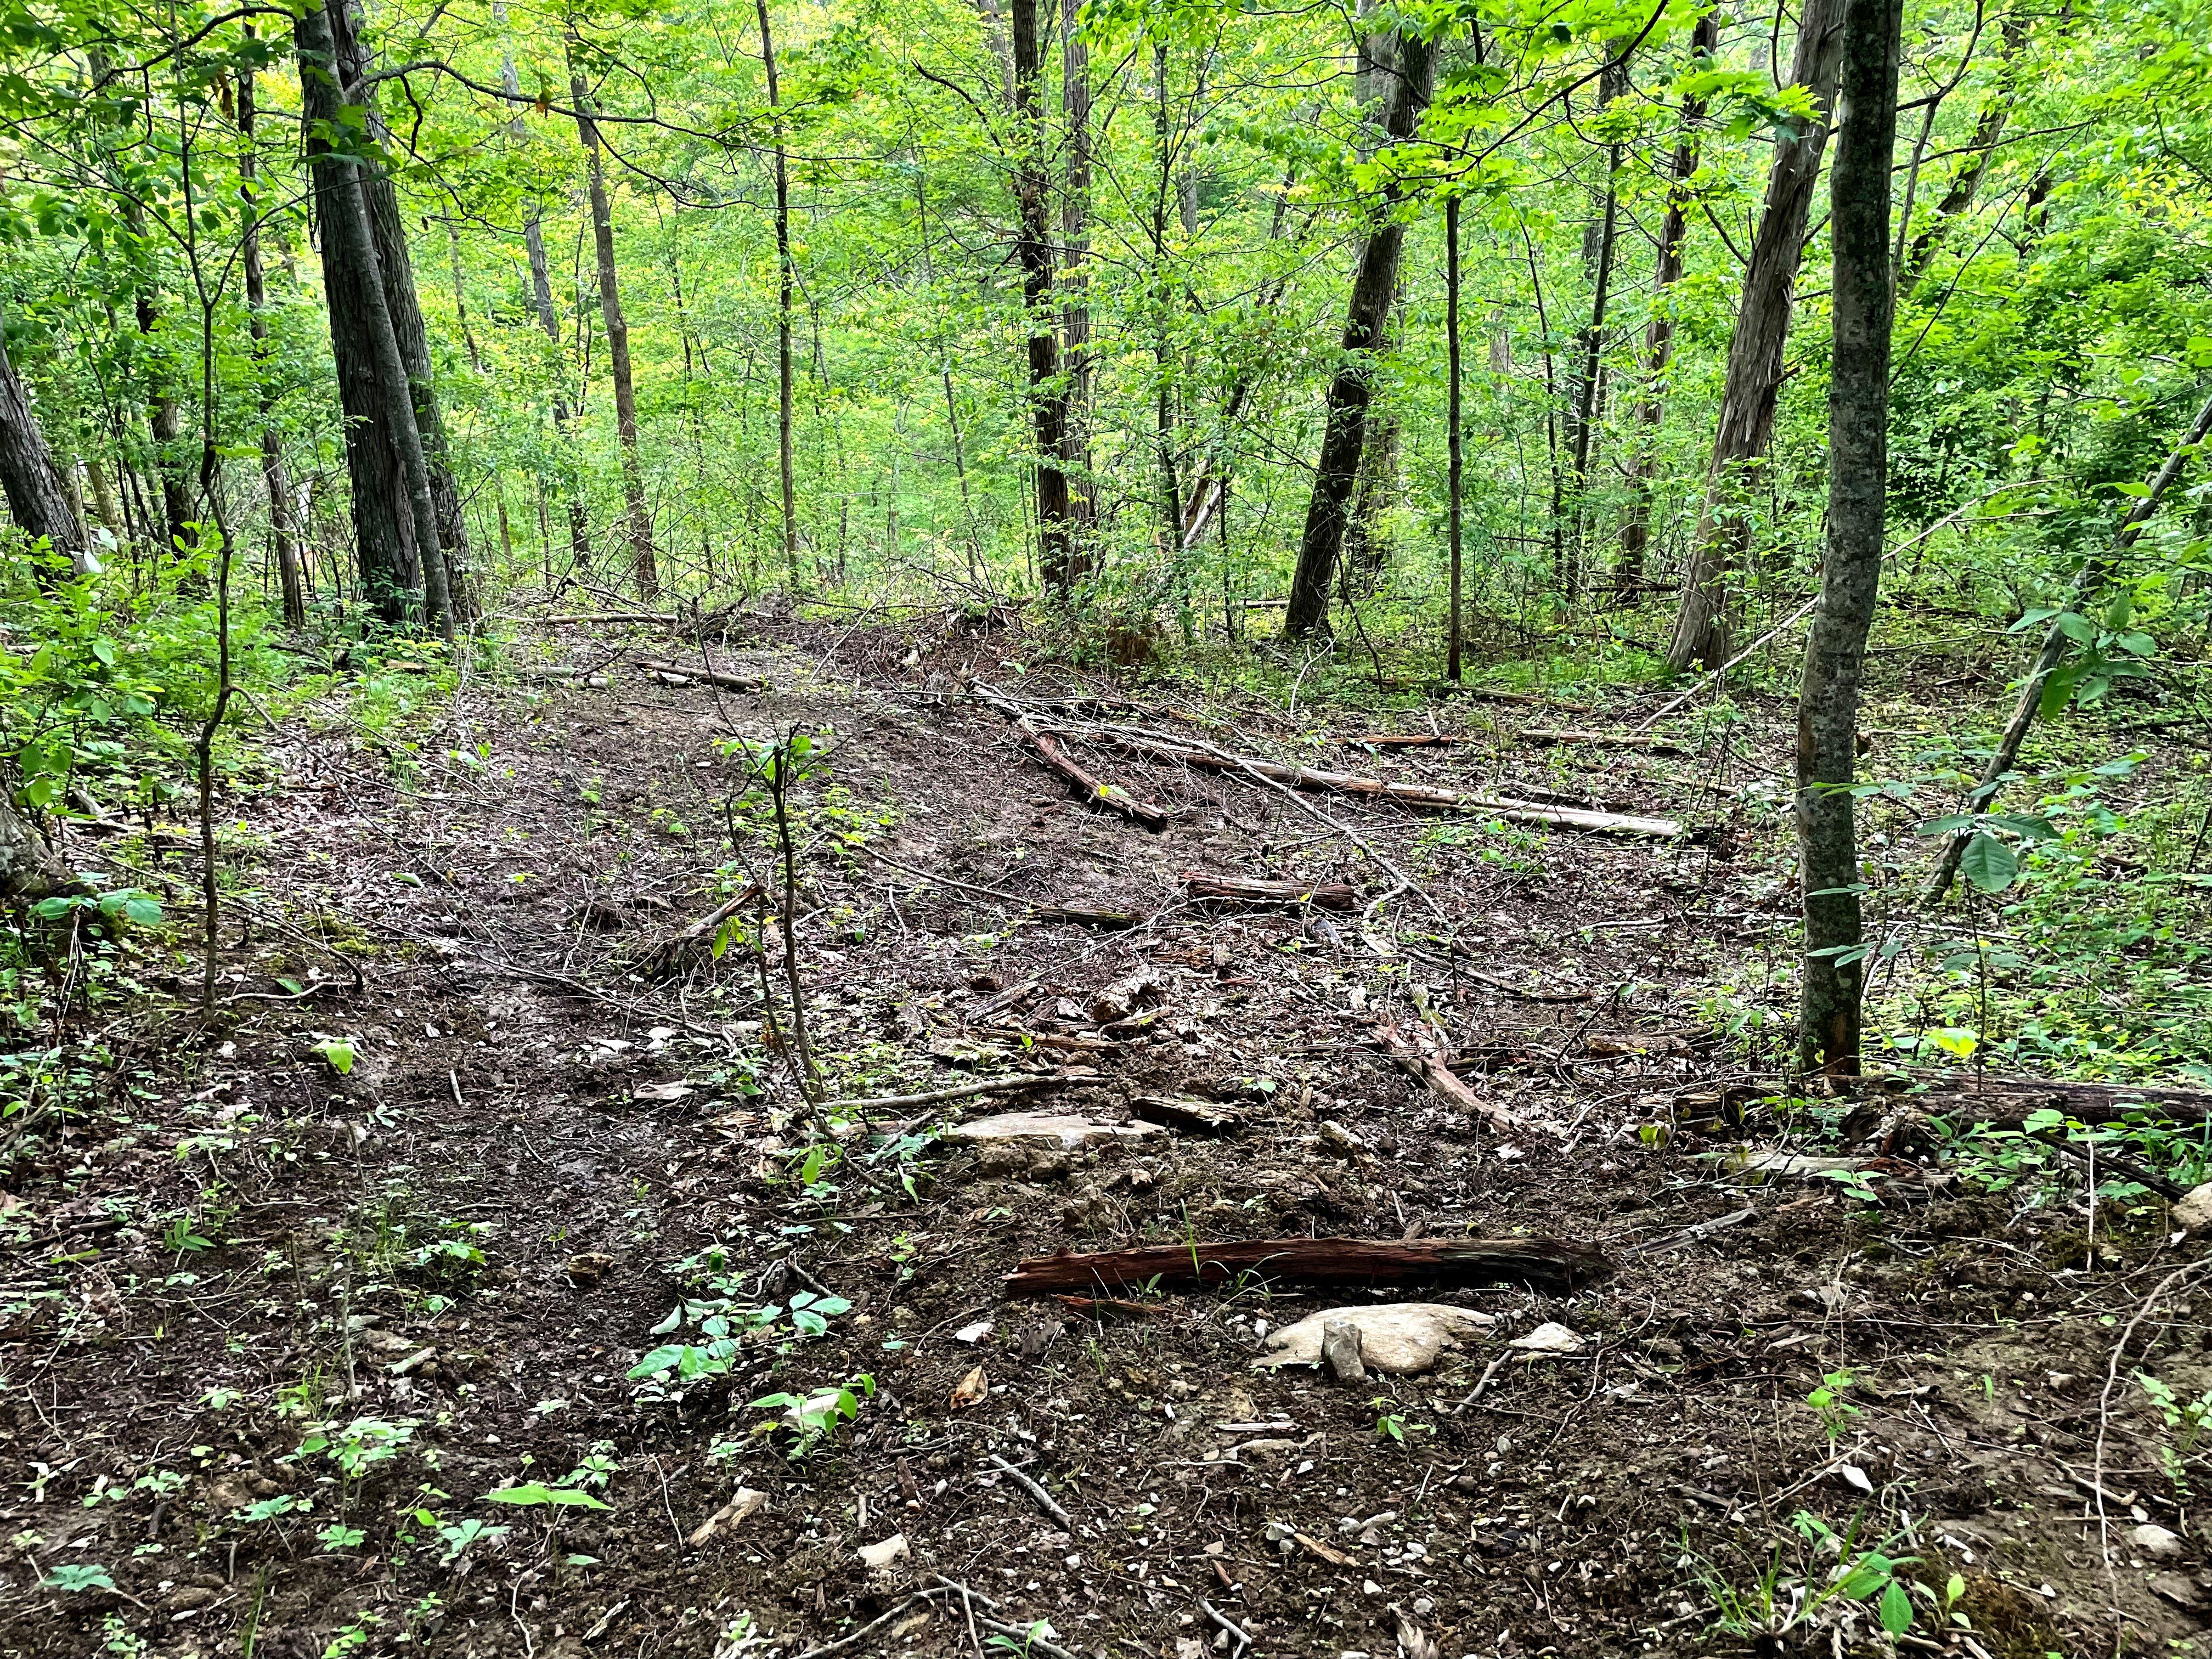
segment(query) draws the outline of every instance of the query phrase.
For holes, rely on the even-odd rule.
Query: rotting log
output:
[[[635,659],[637,666],[657,674],[676,676],[729,690],[747,692],[759,692],[764,689],[764,681],[757,678],[749,678],[711,668],[642,657]]]
[[[1002,1282],[1008,1294],[1084,1291],[1093,1286],[1137,1284],[1218,1285],[1249,1272],[1267,1279],[1322,1285],[1378,1285],[1413,1283],[1473,1285],[1511,1282],[1561,1292],[1604,1276],[1613,1267],[1602,1251],[1587,1244],[1547,1237],[1389,1241],[1342,1238],[1288,1237],[1267,1240],[1185,1243],[1025,1259]]]
[[[1255,775],[1292,787],[1386,799],[1423,810],[1487,811],[1509,821],[1597,832],[1674,838],[1682,833],[1682,824],[1672,820],[1546,805],[1505,797],[1302,767],[1251,757],[1221,756],[1115,728],[1100,727],[1061,732],[1083,737],[1147,756],[1213,771]]]
[[[1233,1133],[1243,1127],[1243,1119],[1238,1112],[1216,1103],[1187,1096],[1139,1095],[1131,1101],[1132,1109],[1140,1117],[1155,1121],[1164,1121],[1182,1127],[1214,1133]]]
[[[1584,729],[1523,728],[1516,735],[1522,743],[1544,746],[1558,746],[1583,744],[1641,749],[1654,753],[1678,755],[1688,752],[1682,744],[1674,741],[1641,732],[1618,732]]]
[[[1120,787],[1097,779],[1069,757],[1054,738],[1022,715],[1013,719],[1014,728],[1044,763],[1079,790],[1086,799],[1116,812],[1152,830],[1163,830],[1176,814],[1169,810],[1138,798]]]
[[[1358,906],[1357,890],[1342,883],[1311,884],[1295,881],[1216,875],[1196,870],[1187,870],[1178,878],[1182,887],[1196,898],[1265,904],[1313,904],[1324,908],[1349,912]]]

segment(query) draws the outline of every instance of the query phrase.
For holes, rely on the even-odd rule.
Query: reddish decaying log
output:
[[[1340,883],[1323,884],[1217,875],[1196,870],[1186,870],[1179,878],[1182,885],[1195,897],[1257,903],[1312,903],[1326,908],[1348,912],[1357,907],[1357,893],[1352,886]]]
[[[1170,810],[1137,798],[1118,786],[1102,781],[1074,762],[1051,736],[1039,729],[1024,717],[1014,720],[1015,730],[1047,765],[1082,792],[1085,798],[1154,830],[1164,829],[1175,815]]]
[[[1583,1243],[1551,1238],[1381,1240],[1290,1237],[1267,1240],[1185,1243],[1026,1259],[1002,1283],[1007,1293],[1056,1292],[1127,1284],[1220,1285],[1249,1271],[1267,1279],[1325,1285],[1375,1285],[1413,1283],[1472,1285],[1514,1281],[1562,1291],[1604,1276],[1613,1266],[1601,1251]]]
[[[1497,1103],[1486,1100],[1450,1071],[1449,1057],[1442,1054],[1420,1026],[1410,1036],[1394,1024],[1384,1023],[1377,1033],[1394,1061],[1444,1100],[1472,1114],[1483,1117],[1501,1133],[1553,1133],[1548,1126],[1520,1115]]]
[[[1426,810],[1486,811],[1510,821],[1601,832],[1673,838],[1683,832],[1677,821],[1534,804],[1514,799],[1424,784],[1401,782],[1246,757],[1222,756],[1110,728],[1094,728],[1074,733],[1146,756],[1216,771],[1255,775],[1294,787],[1382,799]]]

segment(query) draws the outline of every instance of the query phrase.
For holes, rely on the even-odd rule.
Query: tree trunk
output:
[[[456,225],[450,218],[447,222],[456,314],[471,368],[480,381],[484,376],[484,366],[478,343],[470,322],[466,301],[461,249]],[[507,505],[504,495],[503,478],[495,473],[489,480],[494,497],[503,568],[512,570],[514,553],[512,532]]]
[[[283,611],[287,624],[297,628],[306,623],[305,600],[289,483],[281,443],[272,420],[274,397],[269,380],[270,352],[264,277],[260,252],[261,209],[255,148],[256,103],[255,71],[245,67],[239,73],[236,101],[237,121],[242,143],[240,167],[243,216],[241,256],[253,357],[257,371],[262,469],[269,505],[270,541],[278,569]],[[245,27],[247,39],[253,38],[252,25]]]
[[[769,106],[775,138],[773,157],[775,204],[775,229],[778,263],[779,461],[783,549],[789,583],[794,591],[800,587],[793,465],[793,422],[792,334],[794,275],[790,234],[787,162],[781,136],[779,87],[767,0],[757,0]]]
[[[1820,598],[1808,639],[1798,717],[1796,809],[1802,881],[1805,944],[1799,1046],[1802,1067],[1849,1076],[1859,1072],[1863,962],[1853,795],[1861,675],[1878,592],[1886,522],[1887,429],[1893,295],[1890,258],[1891,180],[1894,156],[1903,0],[1843,0],[1838,155],[1831,183],[1833,337],[1829,415],[1828,531]]]
[[[1570,449],[1575,525],[1565,568],[1559,573],[1561,592],[1571,599],[1579,592],[1583,538],[1587,519],[1590,460],[1600,404],[1603,339],[1611,277],[1616,252],[1619,212],[1618,178],[1621,162],[1621,147],[1614,143],[1605,150],[1606,172],[1592,261],[1592,303],[1589,320],[1580,339]],[[1598,85],[1601,111],[1630,91],[1626,45],[1616,51],[1609,45]]]
[[[1078,556],[1087,565],[1091,556],[1084,543],[1096,520],[1096,502],[1090,465],[1091,407],[1092,397],[1091,329],[1084,263],[1087,255],[1091,181],[1091,88],[1086,45],[1079,23],[1079,0],[1061,0],[1063,115],[1066,127],[1066,158],[1061,198],[1063,361],[1069,384],[1069,408],[1061,450],[1063,471],[1070,480],[1070,510]]]
[[[1152,219],[1152,319],[1154,350],[1155,451],[1163,548],[1180,566],[1182,494],[1175,459],[1174,382],[1175,356],[1167,325],[1174,305],[1166,242],[1170,202],[1173,196],[1173,149],[1169,86],[1170,52],[1164,42],[1154,45],[1155,100],[1153,129],[1157,162]]]
[[[295,24],[308,160],[320,225],[325,301],[343,411],[361,587],[378,616],[394,625],[419,620],[426,567],[440,562],[437,523],[408,377],[392,325],[360,167],[351,156],[333,150],[316,129],[337,130],[343,102],[337,46],[327,3],[301,15]]]
[[[1669,665],[1678,672],[1695,662],[1713,669],[1726,660],[1732,603],[1729,587],[1749,544],[1749,530],[1743,503],[1771,439],[1797,274],[1827,135],[1840,56],[1844,0],[1808,0],[1801,21],[1791,75],[1793,82],[1808,88],[1821,117],[1802,132],[1778,139],[1729,350],[1722,408],[1700,514],[1668,654]]]
[[[1996,82],[1978,119],[1976,129],[1931,222],[1912,239],[1897,268],[1897,293],[1900,302],[1912,292],[1955,223],[1970,210],[2005,127],[2016,92],[2017,60],[2027,40],[2030,19],[2017,12],[2008,17],[2002,27],[2001,58]],[[1900,238],[1910,226],[1900,226]]]
[[[1446,319],[1449,383],[1448,401],[1448,470],[1449,611],[1446,678],[1455,684],[1462,679],[1462,361],[1460,305],[1459,198],[1448,195],[1445,204],[1447,299]]]
[[[27,537],[45,538],[54,554],[68,559],[81,574],[86,568],[89,544],[26,389],[6,351],[3,336],[0,336],[0,487],[3,487],[9,514]]]
[[[1024,274],[1024,295],[1029,330],[1027,356],[1036,452],[1036,481],[1041,578],[1065,595],[1088,569],[1088,556],[1073,544],[1069,483],[1065,466],[1069,427],[1069,395],[1060,372],[1058,341],[1049,308],[1055,280],[1048,197],[1048,153],[1039,114],[1038,86],[1042,64],[1037,0],[1012,0],[1013,90],[1018,154],[1013,173],[1020,224],[1016,252]]]
[[[1383,339],[1404,238],[1404,225],[1388,216],[1367,237],[1357,263],[1340,347],[1344,361],[1328,392],[1322,441],[1285,619],[1285,637],[1301,638],[1327,623],[1329,593],[1344,540],[1346,505],[1358,470],[1371,395],[1372,355]],[[1384,128],[1394,143],[1412,137],[1428,102],[1435,78],[1436,54],[1431,44],[1407,38],[1400,44],[1400,74],[1393,83]],[[1394,185],[1386,187],[1382,209],[1387,216],[1400,194]]]
[[[175,451],[181,434],[181,409],[170,385],[169,366],[156,338],[161,322],[158,280],[143,209],[134,197],[125,196],[123,217],[135,243],[134,299],[135,318],[143,348],[142,371],[155,389],[147,405],[149,430],[154,447],[154,463],[161,495],[166,553],[175,557],[188,549],[192,512],[184,467]]]
[[[63,864],[33,824],[15,807],[8,791],[0,787],[0,904],[23,905],[82,885]]]
[[[526,207],[523,228],[535,311],[561,369],[560,386],[566,387],[566,371],[562,358],[560,321],[552,296],[539,202],[534,196]],[[578,570],[588,570],[592,565],[588,514],[571,483],[567,501],[573,562]],[[555,433],[565,460],[573,466],[574,458],[570,410],[564,390],[556,390],[552,410]],[[501,88],[511,100],[520,98],[519,76],[511,52],[503,51],[501,69]],[[526,130],[519,113],[509,124],[509,134],[518,143],[526,142]],[[505,26],[504,4],[494,7],[495,21]],[[547,583],[551,583],[548,560]]]
[[[2074,580],[2060,613],[2079,613],[2135,541],[2192,453],[2212,434],[2212,401],[2205,403],[2178,447],[2148,480],[2106,550],[2086,561]],[[1975,811],[1987,811],[1998,788],[2013,767],[2041,705],[2045,685],[2066,654],[2070,641],[2061,628],[2048,627],[2036,659],[2023,683],[2011,716],[1970,800]],[[1922,898],[1929,904],[1941,898],[1954,881],[1965,848],[1975,831],[1970,827],[1951,836]]]
[[[651,599],[659,592],[652,521],[644,489],[628,331],[620,301],[611,205],[604,179],[599,136],[582,76],[572,61],[570,70],[572,100],[587,160],[587,177],[602,314],[608,341],[611,375],[613,384],[635,583],[641,596]]]
[[[1654,292],[1645,338],[1644,360],[1647,379],[1633,416],[1638,435],[1632,471],[1630,500],[1623,519],[1614,580],[1616,595],[1626,601],[1642,586],[1649,553],[1650,505],[1657,468],[1657,441],[1672,355],[1674,324],[1669,292],[1682,276],[1689,181],[1698,163],[1698,128],[1705,111],[1703,99],[1685,99],[1680,131],[1672,161],[1672,184],[1660,234]],[[1695,24],[1691,43],[1692,60],[1710,60],[1718,47],[1718,12],[1708,11]]]
[[[393,180],[381,166],[356,163],[355,169],[374,236],[386,305],[407,376],[409,394],[432,500],[440,556],[422,562],[426,620],[445,637],[451,639],[456,614],[466,615],[466,537],[459,493],[451,471],[425,321],[417,294],[405,225]],[[374,66],[351,0],[343,0],[328,10],[346,104],[363,109],[371,137],[386,148],[393,148],[371,80]]]

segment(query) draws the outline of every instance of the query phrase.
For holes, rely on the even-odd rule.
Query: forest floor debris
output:
[[[2212,1389],[2203,1294],[2180,1283],[2164,1205],[2079,1213],[1844,1170],[1745,1188],[1706,1155],[1774,1140],[1768,1092],[1701,1034],[1669,986],[1723,972],[1743,942],[1712,921],[1754,910],[1725,853],[1729,805],[1688,776],[1638,786],[1714,838],[1618,839],[1408,814],[1370,797],[1344,837],[1241,770],[1164,762],[1128,783],[1176,812],[1157,834],[1036,779],[998,711],[915,693],[887,643],[860,695],[567,681],[547,699],[477,684],[446,716],[498,787],[428,767],[395,780],[338,723],[287,737],[282,787],[244,805],[231,854],[249,891],[222,986],[228,1007],[204,1030],[154,986],[5,1200],[12,1527],[0,1647],[44,1654],[141,1638],[167,1653],[361,1653],[642,1655],[1048,1652],[1607,1656],[1753,1651],[1758,1588],[1825,1590],[1879,1556],[1911,1602],[1913,1650],[1993,1659],[2111,1650],[2113,1593],[2138,1650],[2197,1638],[2205,1542],[2168,1477]],[[711,915],[756,878],[708,851],[738,782],[720,738],[834,726],[834,793],[815,790],[799,931],[824,1104],[799,1098],[787,1055],[763,1048],[755,968],[714,957],[648,981],[591,915]],[[1438,1284],[1453,1345],[1408,1375],[1360,1335],[1360,1386],[1253,1363],[1310,1326],[1387,1314],[1386,1283]],[[1317,892],[1375,876],[1366,844],[1432,896],[1320,933],[1313,907],[1193,905],[1182,875],[1200,867]],[[1030,1091],[1106,1138],[1000,1164],[963,1139]],[[1864,1597],[1809,1633],[1817,1651],[1887,1652]],[[756,649],[728,672],[786,688],[808,656]],[[1621,757],[1550,748],[1560,787]],[[185,878],[156,840],[135,851],[149,884]],[[1408,1078],[1399,1057],[1434,1030],[1438,1065]],[[1067,918],[1097,909],[1146,920],[1108,933]],[[2038,1085],[1983,1098],[2032,1113]],[[862,821],[879,860],[839,854]],[[1474,741],[1437,765],[1493,765]]]

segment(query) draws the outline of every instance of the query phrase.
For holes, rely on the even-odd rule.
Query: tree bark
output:
[[[0,787],[0,903],[15,905],[26,904],[82,885],[63,864],[33,824],[14,805],[9,791]]]
[[[1096,501],[1089,463],[1093,374],[1091,353],[1091,322],[1087,300],[1088,276],[1083,267],[1088,253],[1091,183],[1091,87],[1086,43],[1081,32],[1079,0],[1062,0],[1060,24],[1062,45],[1062,103],[1066,148],[1060,210],[1063,361],[1069,384],[1069,406],[1061,448],[1062,470],[1070,481],[1072,535],[1079,558],[1088,564],[1090,554],[1084,544],[1096,519]]]
[[[327,3],[301,15],[295,23],[309,166],[321,228],[325,300],[343,410],[361,587],[378,617],[396,626],[421,619],[425,566],[440,562],[437,525],[408,378],[390,313],[358,159],[331,147],[330,136],[343,131],[338,54]]]
[[[287,624],[299,628],[306,623],[305,599],[289,487],[280,438],[273,422],[274,391],[268,380],[271,370],[264,275],[260,253],[261,202],[258,186],[258,157],[255,152],[256,102],[255,72],[248,67],[239,74],[236,103],[237,122],[242,143],[240,165],[243,217],[240,252],[257,379],[263,477],[269,503],[270,543],[278,569],[283,611]],[[254,38],[252,25],[246,25],[246,38]]]
[[[1805,940],[1799,1044],[1801,1066],[1838,1076],[1859,1072],[1863,955],[1853,795],[1861,676],[1878,592],[1886,520],[1887,433],[1893,295],[1890,258],[1891,180],[1894,156],[1903,0],[1844,0],[1837,156],[1831,183],[1833,337],[1829,415],[1828,531],[1820,598],[1808,639],[1798,716],[1796,808],[1802,883]]]
[[[1606,169],[1592,265],[1592,300],[1589,320],[1578,343],[1575,405],[1571,429],[1570,460],[1575,524],[1564,567],[1558,574],[1561,593],[1571,599],[1579,592],[1583,536],[1587,520],[1589,467],[1600,403],[1603,341],[1611,277],[1615,259],[1619,217],[1618,176],[1621,162],[1621,146],[1613,143],[1604,152]],[[1609,46],[1598,84],[1601,111],[1628,94],[1627,44],[1622,42],[1618,52]]]
[[[4,337],[0,337],[0,479],[11,517],[27,537],[45,538],[54,554],[67,558],[81,574],[85,568],[88,546],[83,529],[25,386],[5,349]]]
[[[1672,160],[1672,181],[1660,234],[1653,296],[1644,343],[1645,384],[1632,418],[1638,434],[1630,483],[1630,500],[1623,518],[1614,579],[1616,596],[1627,600],[1641,588],[1649,555],[1650,506],[1657,466],[1657,441],[1673,352],[1674,323],[1669,293],[1682,276],[1688,202],[1687,185],[1698,164],[1698,125],[1705,114],[1705,100],[1691,97],[1684,101],[1681,127]],[[1695,24],[1691,43],[1692,60],[1710,60],[1718,46],[1718,11],[1708,11]]]
[[[1037,0],[1012,0],[1013,98],[1018,151],[1013,173],[1019,222],[1016,252],[1024,274],[1024,295],[1029,328],[1027,358],[1036,453],[1036,482],[1041,576],[1065,596],[1088,570],[1088,555],[1075,547],[1071,532],[1073,516],[1066,459],[1069,427],[1069,395],[1060,373],[1058,341],[1049,308],[1055,282],[1049,210],[1047,151],[1039,112],[1039,83],[1042,64]]]
[[[1669,665],[1679,672],[1694,662],[1713,669],[1727,659],[1732,604],[1729,586],[1750,543],[1743,501],[1770,445],[1783,375],[1783,360],[1793,307],[1793,292],[1826,140],[1841,53],[1844,0],[1808,0],[1802,15],[1791,75],[1793,82],[1808,88],[1820,117],[1803,131],[1777,140],[1760,223],[1751,255],[1728,360],[1722,407],[1702,507],[1668,653]]]
[[[604,179],[599,135],[581,72],[571,60],[571,94],[587,160],[587,177],[602,314],[608,341],[611,377],[613,383],[635,585],[641,596],[650,599],[659,592],[652,521],[644,489],[628,330],[620,300],[611,205]]]
[[[781,136],[779,85],[767,0],[757,0],[769,106],[775,137],[773,156],[775,205],[775,230],[778,264],[779,462],[783,550],[789,583],[794,591],[800,587],[793,464],[793,422],[792,335],[794,273],[791,245],[787,162]]]
[[[1372,356],[1384,337],[1406,228],[1394,214],[1400,193],[1395,185],[1385,188],[1382,219],[1364,243],[1356,268],[1340,344],[1342,361],[1328,392],[1322,441],[1285,619],[1285,637],[1303,638],[1327,622],[1329,592],[1344,541],[1347,503],[1358,471],[1372,387]],[[1400,44],[1400,71],[1391,91],[1384,128],[1392,143],[1405,142],[1415,132],[1433,88],[1437,59],[1431,45],[1408,37]]]
[[[439,556],[422,561],[426,621],[450,640],[457,611],[466,615],[466,537],[459,493],[451,471],[425,321],[416,290],[410,245],[395,185],[386,168],[376,162],[356,161],[356,170],[375,241],[386,305],[404,366],[436,522]],[[364,110],[369,135],[380,148],[390,149],[392,142],[374,90],[374,58],[363,39],[353,0],[343,0],[328,10],[345,102]]]
[[[1446,320],[1449,385],[1448,398],[1448,489],[1449,610],[1446,676],[1454,684],[1462,680],[1462,482],[1463,478],[1459,198],[1449,195],[1445,202],[1447,299]]]

